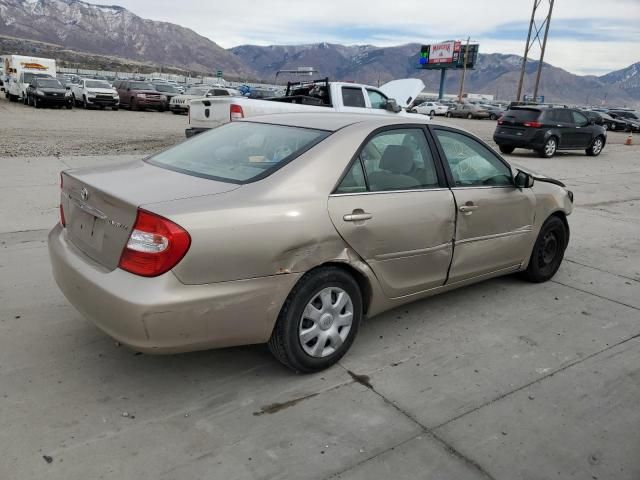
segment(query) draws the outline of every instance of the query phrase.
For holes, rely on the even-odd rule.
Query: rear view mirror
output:
[[[533,187],[534,183],[534,177],[529,174],[520,170],[519,170],[517,174],[514,179],[514,183],[517,188],[529,188]]]
[[[397,103],[395,99],[388,99],[385,105],[385,109],[392,112],[397,113],[401,111],[402,109]]]

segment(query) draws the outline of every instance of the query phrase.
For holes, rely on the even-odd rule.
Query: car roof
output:
[[[252,117],[242,121],[266,123],[315,129],[330,131],[336,131],[342,128],[358,123],[367,123],[373,128],[383,127],[387,125],[408,124],[429,124],[433,122],[421,115],[409,116],[398,116],[382,114],[371,114],[331,113],[315,112],[313,113],[283,113],[264,115]]]

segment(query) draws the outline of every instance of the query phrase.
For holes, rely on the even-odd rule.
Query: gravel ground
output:
[[[10,103],[3,96],[0,100],[0,156],[6,157],[25,156],[93,155],[110,154],[152,153],[174,144],[184,139],[184,130],[187,124],[187,116],[149,111],[141,112],[102,110],[86,110],[75,108],[71,110],[50,108],[37,110],[18,103]]]
[[[184,130],[187,126],[187,117],[183,115],[174,115],[168,112],[161,113],[153,111],[137,112],[121,110],[115,112],[110,110],[84,110],[78,107],[71,110],[47,108],[39,110],[16,103],[11,103],[0,97],[0,117],[3,121],[0,130],[0,157],[27,156],[67,156],[90,155],[147,154],[163,149],[184,139]],[[495,122],[486,120],[450,119],[442,117],[437,117],[436,121],[453,124],[471,131],[491,144]],[[617,132],[609,132],[608,144],[623,144],[628,134]]]

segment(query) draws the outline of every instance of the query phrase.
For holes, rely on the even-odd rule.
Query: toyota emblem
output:
[[[83,201],[86,201],[89,197],[89,193],[87,189],[83,187],[80,192],[80,196]]]

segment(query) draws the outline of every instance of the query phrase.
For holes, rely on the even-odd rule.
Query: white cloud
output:
[[[469,35],[481,41],[481,51],[523,54],[525,33],[521,41],[501,40],[500,26],[507,24],[520,25],[526,33],[533,0],[438,0],[402,0],[373,2],[369,0],[326,0],[322,2],[294,2],[290,0],[245,0],[236,4],[231,2],[186,0],[118,0],[120,4],[142,17],[172,22],[192,29],[226,48],[246,43],[261,44],[294,44],[325,41],[352,44],[371,43],[384,46],[410,42],[425,43]],[[634,42],[640,35],[640,0],[557,0],[555,5],[546,61],[555,65],[577,73],[621,68],[640,60],[640,52]],[[564,37],[554,38],[554,22],[571,21],[579,27],[579,21],[598,19],[598,28],[590,32],[594,38],[583,41]],[[620,41],[597,42],[599,38],[613,34],[622,37]]]

